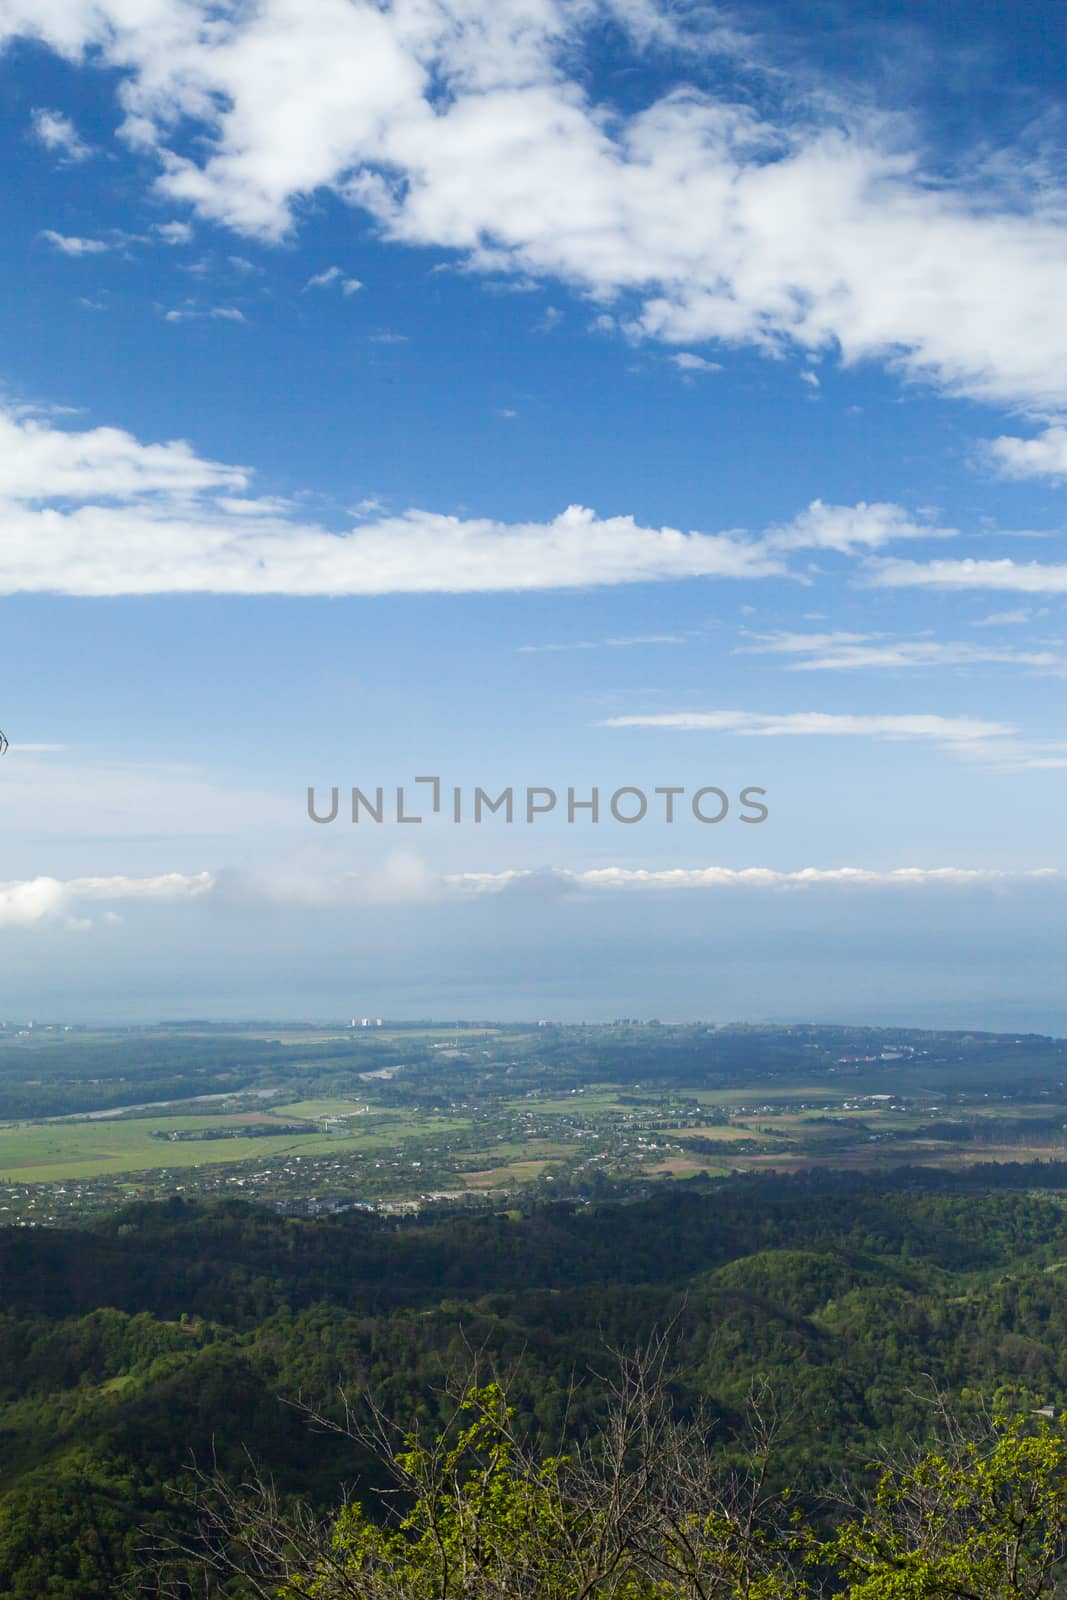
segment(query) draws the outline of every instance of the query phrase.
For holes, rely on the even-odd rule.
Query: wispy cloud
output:
[[[972,620],[972,626],[993,628],[1007,626],[1025,625],[1030,621],[1032,613],[1025,609],[1019,608],[992,613],[984,617]]]
[[[1067,740],[1028,738],[1013,724],[973,717],[924,713],[912,714],[791,712],[779,715],[733,710],[642,713],[614,716],[597,725],[610,728],[641,728],[773,738],[862,738],[899,743],[915,742],[935,746],[957,758],[1005,772],[1067,769]]]
[[[74,258],[107,253],[112,247],[107,241],[95,238],[65,235],[55,230],[47,229],[41,232],[40,237],[47,241],[59,253]]]
[[[244,313],[237,308],[229,306],[219,306],[203,309],[192,306],[186,306],[163,311],[164,320],[173,324],[194,320],[223,320],[243,324],[246,320]]]
[[[681,645],[687,642],[684,636],[675,634],[648,634],[642,635],[611,637],[600,640],[586,640],[566,642],[553,642],[518,646],[517,651],[524,654],[549,653],[594,650],[602,648],[624,648],[651,645]]]
[[[946,590],[1000,591],[1033,594],[1067,594],[1067,564],[1018,562],[1011,558],[981,559],[965,558],[956,560],[936,560],[925,563],[896,559],[872,560],[864,580],[869,586],[890,589],[924,588]]]
[[[774,714],[736,710],[720,710],[707,712],[645,713],[613,716],[598,725],[614,729],[643,728],[695,732],[729,733],[748,737],[779,738],[863,738],[901,742],[932,742],[954,751],[968,747],[984,753],[992,740],[1011,740],[1018,731],[1013,725],[979,718],[927,714],[849,714],[808,711]]]
[[[164,243],[173,246],[180,246],[190,243],[193,237],[193,230],[190,224],[178,219],[154,225],[154,231]]]
[[[38,108],[32,112],[32,124],[35,137],[40,144],[67,163],[79,163],[87,159],[93,154],[92,147],[82,139],[72,121],[63,113],[47,108]]]
[[[688,351],[671,354],[668,358],[683,374],[711,373],[723,370],[721,363],[715,362]]]
[[[939,527],[925,520],[917,520],[901,506],[888,502],[843,505],[827,504],[818,498],[791,521],[768,530],[765,536],[768,544],[783,550],[796,549],[825,550],[848,554],[858,550],[878,549],[895,540],[941,539],[958,537],[956,529]]]
[[[905,890],[1003,888],[1033,884],[1067,884],[1067,868],[1049,867],[1019,871],[951,866],[911,867],[883,870],[852,867],[821,868],[809,867],[791,871],[763,867],[733,868],[718,866],[644,869],[632,867],[612,866],[583,870],[557,869],[514,869],[497,872],[452,874],[445,882],[467,896],[496,895],[540,884],[578,892],[772,891],[901,889]]]
[[[1060,673],[1067,671],[1067,656],[1053,650],[1030,650],[963,642],[838,632],[817,634],[780,632],[753,636],[751,642],[739,646],[736,653],[781,655],[794,658],[787,663],[790,671],[845,671],[877,669],[891,670],[973,666],[986,664],[1015,665]]]
[[[346,276],[340,266],[333,265],[310,277],[304,285],[304,291],[336,285],[346,297],[355,293],[365,287],[359,278]]]

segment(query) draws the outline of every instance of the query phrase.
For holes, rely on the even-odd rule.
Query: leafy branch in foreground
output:
[[[414,1433],[398,1434],[380,1412],[368,1406],[365,1421],[314,1419],[374,1451],[392,1483],[365,1506],[352,1499],[325,1523],[300,1507],[285,1509],[271,1485],[257,1479],[237,1490],[216,1477],[197,1478],[198,1535],[182,1552],[195,1567],[153,1593],[270,1597],[274,1600],[809,1600],[820,1594],[859,1600],[1054,1600],[1067,1582],[1067,1442],[1062,1423],[1039,1418],[994,1421],[972,1437],[944,1414],[939,1445],[884,1464],[869,1496],[844,1503],[832,1535],[767,1486],[779,1420],[766,1390],[751,1395],[747,1437],[729,1450],[712,1445],[704,1419],[680,1420],[672,1414],[664,1381],[666,1342],[657,1340],[640,1358],[620,1360],[605,1427],[591,1444],[575,1443],[547,1457],[531,1449],[518,1430],[502,1383],[474,1381],[458,1394],[450,1424],[429,1442]]]
[[[995,1419],[979,1438],[969,1437],[948,1417],[938,1446],[904,1461],[886,1464],[868,1505],[859,1516],[848,1516],[823,1552],[845,1581],[850,1600],[925,1600],[928,1596],[953,1600],[1038,1600],[1061,1593],[1067,1578],[1067,1445],[1062,1424],[1039,1418]]]

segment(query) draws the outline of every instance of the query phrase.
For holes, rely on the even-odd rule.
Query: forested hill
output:
[[[856,1253],[907,1264],[925,1276],[1009,1265],[1035,1249],[1067,1251],[1067,1215],[1056,1196],[1067,1187],[1067,1163],[983,1167],[963,1176],[906,1168],[885,1176],[820,1173],[742,1178],[718,1185],[680,1184],[634,1203],[541,1203],[524,1210],[441,1210],[397,1217],[359,1210],[310,1222],[240,1202],[135,1204],[74,1229],[0,1229],[0,1281],[5,1309],[18,1314],[73,1316],[104,1306],[171,1319],[185,1311],[239,1328],[285,1307],[296,1310],[321,1302],[374,1314],[433,1303],[443,1295],[467,1298],[503,1291],[677,1284],[693,1274],[768,1250],[797,1249]]]
[[[550,1441],[562,1423],[572,1378],[585,1380],[567,1415],[578,1432],[594,1427],[601,1408],[605,1344],[633,1348],[655,1329],[671,1325],[673,1387],[680,1407],[705,1398],[730,1436],[754,1377],[767,1377],[792,1414],[777,1468],[807,1485],[861,1464],[874,1441],[890,1442],[926,1424],[925,1389],[936,1383],[964,1410],[995,1398],[1018,1409],[1063,1405],[1067,1391],[1067,1166],[977,1168],[964,1178],[914,1170],[875,1180],[826,1174],[678,1186],[637,1202],[384,1218],[361,1212],[308,1222],[235,1203],[140,1205],[76,1229],[0,1231],[0,1595],[86,1600],[118,1592],[124,1571],[140,1562],[141,1529],[174,1526],[183,1514],[171,1491],[192,1455],[241,1471],[247,1448],[283,1486],[326,1507],[361,1468],[344,1443],[310,1431],[286,1398],[301,1394],[331,1404],[340,1382],[353,1392],[368,1388],[403,1422],[440,1420],[442,1375],[477,1351],[519,1368],[514,1393],[523,1418]]]

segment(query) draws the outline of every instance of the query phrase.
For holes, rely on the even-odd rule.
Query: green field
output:
[[[29,1124],[0,1128],[0,1183],[63,1182],[157,1170],[172,1171],[248,1161],[264,1163],[279,1156],[313,1156],[357,1150],[369,1153],[394,1148],[400,1141],[470,1126],[468,1119],[421,1116],[398,1111],[367,1116],[353,1101],[294,1101],[271,1112],[211,1116],[171,1116]],[[342,1117],[348,1113],[354,1121],[330,1133],[278,1134],[180,1142],[152,1137],[153,1133],[202,1132],[209,1128],[240,1127],[254,1120],[259,1126],[325,1116]]]
[[[252,1024],[246,1029],[62,1033],[0,1040],[0,1181],[5,1215],[39,1224],[143,1195],[227,1195],[316,1212],[349,1204],[418,1204],[425,1196],[529,1186],[541,1194],[601,1195],[632,1184],[749,1171],[835,1167],[865,1170],[912,1164],[960,1169],[976,1162],[1062,1158],[1067,1151],[1067,1044],[1055,1040],[824,1028],[705,1029],[699,1025],[476,1030],[448,1026],[361,1030]],[[138,1103],[112,1116],[123,1100]]]

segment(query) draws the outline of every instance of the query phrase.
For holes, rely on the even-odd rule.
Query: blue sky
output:
[[[0,1014],[73,1016],[308,1014],[825,1017],[1067,1029],[1060,993],[1067,903],[1063,485],[1067,478],[1067,240],[1061,8],[752,5],[731,9],[649,0],[259,0],[6,0],[0,7],[0,157],[9,205],[0,250],[0,722],[12,745],[0,764]],[[407,785],[420,773],[472,791],[551,786],[560,804],[537,822],[310,823],[305,791]],[[685,788],[677,821],[615,822],[608,797],[620,786]],[[721,825],[694,820],[687,797],[714,784],[734,801]],[[597,787],[602,819],[566,822],[566,793]],[[736,797],[748,785],[766,790],[767,822],[742,824]]]

